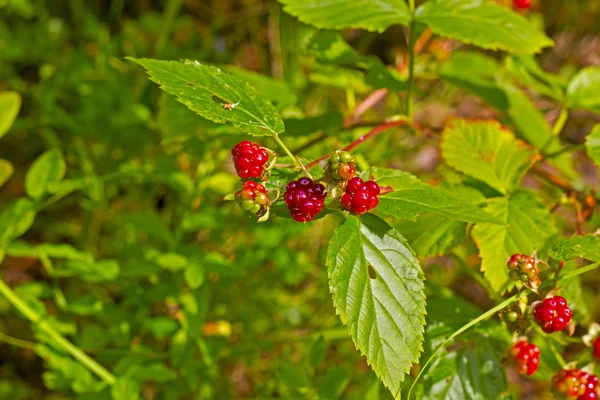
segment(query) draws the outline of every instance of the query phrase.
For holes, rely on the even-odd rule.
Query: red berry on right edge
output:
[[[376,182],[370,181],[364,182],[360,177],[354,177],[347,182],[346,189],[346,193],[343,194],[340,200],[343,207],[358,215],[363,214],[370,210],[374,209],[378,204],[378,196],[380,192],[380,187]]]
[[[534,310],[534,317],[545,333],[551,333],[555,331],[563,331],[571,320],[572,316],[572,312],[564,298],[560,296],[556,296],[544,299],[542,303],[537,305]]]
[[[512,362],[518,372],[523,375],[531,375],[535,373],[539,365],[539,360],[540,350],[536,345],[528,343],[526,340],[522,340],[513,346],[511,350]]]
[[[315,183],[309,178],[303,177],[288,183],[284,195],[284,201],[294,220],[298,222],[302,222],[311,221],[323,208],[326,195],[325,187],[319,183]]]
[[[593,349],[594,347],[594,354],[596,358],[600,359],[600,337],[599,337],[594,340]]]
[[[236,170],[239,177],[243,179],[254,178],[258,178],[262,175],[264,166],[268,160],[268,154],[265,149],[261,148],[256,144],[248,141],[243,141],[234,146],[231,152]]]
[[[531,5],[531,0],[513,0],[513,4],[515,8],[520,9],[527,9],[531,8],[532,4]]]
[[[597,400],[598,398],[597,388],[599,380],[597,376],[585,372],[578,369],[574,369],[570,370],[561,370],[551,379],[554,387],[554,391],[562,395],[569,400]]]

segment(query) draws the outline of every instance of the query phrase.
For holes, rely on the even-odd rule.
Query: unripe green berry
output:
[[[339,153],[339,156],[340,162],[345,163],[349,163],[353,161],[355,161],[354,160],[353,156],[349,153],[345,151],[343,151]]]
[[[261,208],[261,205],[259,204],[254,204],[254,205],[250,211],[253,214],[255,214],[259,212]]]
[[[241,196],[242,200],[250,200],[254,199],[255,195],[255,194],[254,190],[248,189],[243,189],[245,190],[241,190]]]
[[[331,172],[332,177],[337,180],[341,180],[342,178],[340,174],[338,169],[332,169]]]
[[[528,278],[532,278],[537,276],[537,272],[534,270],[530,270],[532,271],[527,271],[526,274],[528,277]]]
[[[340,161],[340,154],[337,152],[334,152],[330,158],[330,162],[333,163],[339,163]]]
[[[257,204],[261,205],[265,205],[268,204],[269,200],[268,196],[264,193],[259,193],[261,192],[257,193],[255,198],[254,200]]]
[[[524,273],[520,275],[520,279],[522,282],[526,282],[529,281],[529,276],[528,278],[527,274]]]
[[[512,269],[509,273],[509,278],[515,281],[516,281],[520,279],[520,275],[517,271],[513,270]]]
[[[242,202],[240,204],[241,208],[247,211],[249,211],[254,207],[256,203],[252,200],[242,200]]]
[[[506,320],[511,323],[515,323],[517,321],[518,317],[518,313],[516,311],[512,311],[506,314]]]

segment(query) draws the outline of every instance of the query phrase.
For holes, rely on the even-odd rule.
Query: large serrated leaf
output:
[[[586,109],[600,113],[600,96],[597,95],[600,91],[600,67],[596,67],[590,66],[578,72],[571,80],[568,85],[566,100],[566,105],[573,108],[581,108]]]
[[[365,173],[365,178],[372,177],[383,188],[391,187],[393,191],[380,196],[377,212],[398,218],[414,220],[422,213],[426,212],[439,214],[454,220],[468,222],[484,222],[499,223],[497,219],[484,211],[477,205],[476,200],[469,201],[462,197],[457,197],[445,189],[434,187],[422,182],[411,174],[398,170],[375,167]]]
[[[444,130],[441,143],[442,155],[448,165],[472,177],[484,182],[501,193],[506,194],[513,190],[518,184],[535,159],[537,154],[535,150],[527,146],[524,142],[517,140],[511,132],[504,129],[497,121],[478,121],[472,122],[460,119],[454,119]]]
[[[556,232],[551,215],[541,200],[531,192],[518,191],[512,194],[510,198],[499,198],[491,199],[486,209],[489,213],[501,219],[506,225],[478,224],[472,229],[472,236],[479,249],[482,260],[482,268],[484,275],[495,291],[502,292],[513,287],[515,283],[509,279],[506,261],[514,253],[529,254],[542,248],[548,238]]]
[[[589,156],[596,164],[596,165],[600,166],[600,123],[593,128],[591,133],[587,136],[585,145],[587,152]]]
[[[284,125],[281,117],[273,105],[265,98],[258,94],[254,88],[237,77],[223,71],[216,67],[189,60],[181,61],[168,61],[148,59],[135,59],[129,59],[145,67],[151,80],[160,85],[163,90],[176,96],[178,101],[186,105],[189,109],[214,122],[220,123],[231,122],[234,126],[243,131],[256,136],[264,136],[277,134],[284,130]]]
[[[409,8],[404,0],[287,0],[279,0],[283,5],[286,12],[297,17],[302,22],[313,25],[319,28],[333,29],[354,28],[361,28],[371,31],[377,31],[381,32],[391,25],[396,24],[408,25],[411,18]]]
[[[417,222],[405,220],[399,221],[392,225],[406,237],[412,247],[419,257],[423,257],[436,256],[446,254],[461,243],[467,237],[467,222],[456,221],[437,215],[426,215],[420,217]]]
[[[600,262],[600,235],[596,234],[589,234],[591,235],[581,236],[577,235],[567,239],[563,239],[553,245],[549,252],[550,256],[556,260],[565,261],[575,258],[581,257],[596,262]]]
[[[356,347],[366,356],[369,363],[378,376],[394,395],[399,393],[400,385],[413,363],[417,362],[422,349],[425,309],[424,278],[418,261],[402,236],[381,219],[373,215],[368,214],[361,217],[350,216],[338,228],[329,245],[327,259],[329,282],[335,307],[342,320],[348,327]]]
[[[553,41],[542,32],[538,31],[529,21],[519,14],[492,2],[481,0],[432,0],[425,3],[417,9],[416,14],[417,21],[424,23],[436,34],[452,38],[487,49],[496,49],[525,54],[537,53],[543,48],[553,45]]]

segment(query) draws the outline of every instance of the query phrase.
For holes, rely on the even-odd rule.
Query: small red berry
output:
[[[259,216],[264,215],[270,205],[270,200],[267,194],[266,189],[264,186],[253,181],[246,181],[242,186],[242,188],[235,193],[235,199],[241,207],[243,209]]]
[[[284,194],[284,201],[293,219],[298,222],[302,222],[311,221],[323,208],[326,195],[325,187],[318,183],[314,183],[310,178],[302,177],[295,181],[289,182],[286,186],[286,191]]]
[[[352,211],[352,213],[360,215],[365,213],[370,210],[374,209],[378,204],[378,196],[380,192],[379,185],[373,181],[364,182],[360,177],[354,177],[348,181],[345,192],[340,199],[343,207]]]
[[[529,344],[526,340],[522,340],[513,346],[510,352],[512,356],[512,360],[511,362],[519,373],[525,375],[531,375],[535,373],[539,365],[539,356],[540,352],[538,347],[533,344]]]
[[[515,8],[520,9],[527,9],[531,8],[532,4],[531,5],[531,0],[513,0],[513,4]]]
[[[259,178],[263,172],[264,166],[268,160],[268,154],[265,149],[261,148],[256,144],[247,141],[243,141],[234,146],[231,152],[236,170],[239,177],[243,179],[254,178]]]
[[[598,338],[596,338],[593,345],[594,350],[594,354],[596,358],[600,359],[600,337]]]
[[[545,333],[551,333],[555,331],[560,331],[564,330],[571,320],[572,316],[572,310],[569,308],[565,299],[559,296],[555,296],[553,297],[544,299],[542,303],[537,305],[534,310],[534,317]]]
[[[340,164],[338,171],[339,174],[342,179],[347,180],[351,179],[355,174],[355,169],[352,165],[346,164]]]
[[[597,388],[598,384],[598,380],[597,376],[582,371],[577,369],[571,370],[560,370],[552,379],[555,391],[565,396],[570,400],[597,400],[598,398]]]

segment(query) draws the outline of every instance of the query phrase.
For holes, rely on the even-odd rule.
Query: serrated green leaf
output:
[[[484,182],[501,193],[505,194],[511,192],[518,184],[535,159],[537,153],[523,142],[516,139],[512,133],[506,130],[496,121],[483,121],[471,122],[461,119],[453,119],[443,132],[441,144],[442,155],[448,165],[472,177]]]
[[[35,161],[27,172],[25,179],[25,189],[27,194],[32,198],[36,199],[42,197],[45,193],[49,192],[50,187],[60,182],[64,177],[66,170],[66,164],[62,152],[57,147],[44,153]]]
[[[196,61],[185,60],[181,62],[146,59],[128,59],[143,66],[147,71],[151,80],[160,85],[163,90],[176,96],[178,101],[186,105],[189,109],[214,122],[221,123],[231,122],[235,127],[247,133],[257,136],[273,135],[284,131],[283,121],[274,106],[251,86],[237,77],[223,71],[216,67],[202,64]]]
[[[600,235],[596,234],[591,234],[583,236],[577,235],[570,238],[561,240],[553,245],[548,254],[553,258],[560,261],[565,261],[580,257],[592,261],[600,262]]]
[[[467,222],[456,221],[437,215],[426,215],[419,217],[418,222],[408,221],[399,221],[393,225],[401,234],[406,237],[414,251],[421,257],[436,256],[446,254],[461,243],[467,237]]]
[[[424,277],[418,261],[402,236],[381,219],[373,215],[368,214],[361,217],[350,216],[337,229],[328,249],[327,260],[329,283],[335,308],[343,323],[347,325],[354,342],[378,376],[395,396],[399,393],[400,385],[412,364],[418,361],[422,348],[425,311]]]
[[[565,83],[562,77],[544,71],[538,64],[533,56],[527,55],[513,55],[507,57],[505,61],[505,68],[517,79],[522,83],[540,93],[561,102],[564,98],[565,94]]]
[[[3,210],[0,216],[0,248],[4,247],[12,240],[17,238],[26,232],[32,225],[36,215],[34,205],[29,199],[23,198],[16,200]]]
[[[587,136],[585,145],[587,152],[589,156],[596,164],[596,165],[600,166],[600,123],[592,129],[591,133]]]
[[[532,24],[519,14],[492,2],[481,0],[431,0],[419,7],[416,12],[416,20],[428,26],[434,33],[455,39],[487,49],[504,50],[516,53],[530,54],[539,52],[542,48],[554,45],[552,41],[542,32],[536,30]]]
[[[0,92],[0,138],[6,134],[6,133],[11,127],[19,112],[21,104],[21,98],[19,93],[13,92]]]
[[[2,187],[6,181],[8,181],[12,175],[14,171],[14,169],[12,165],[9,161],[2,159],[0,159],[0,187]]]
[[[494,290],[498,292],[503,292],[513,287],[515,283],[509,279],[506,261],[514,253],[529,254],[542,248],[548,238],[556,232],[551,214],[544,204],[537,196],[529,192],[519,191],[512,194],[510,198],[496,198],[489,201],[486,211],[502,220],[506,225],[478,224],[472,229],[472,236],[479,249],[482,260],[482,271]]]
[[[469,222],[498,222],[498,220],[481,209],[475,201],[468,201],[462,197],[455,196],[450,192],[441,188],[434,187],[422,182],[411,174],[398,170],[375,167],[363,174],[365,178],[372,177],[382,188],[391,187],[393,191],[380,196],[376,212],[403,219],[415,220],[422,213],[436,213],[454,220]]]
[[[600,93],[600,67],[590,66],[579,71],[570,81],[567,88],[566,105],[572,108],[581,108],[600,113],[600,96],[597,95]]]
[[[325,29],[361,28],[371,31],[377,31],[381,32],[391,25],[396,24],[409,25],[411,15],[407,3],[403,0],[337,0],[333,1],[311,0],[279,0],[283,5],[286,12],[297,17],[300,21]]]

